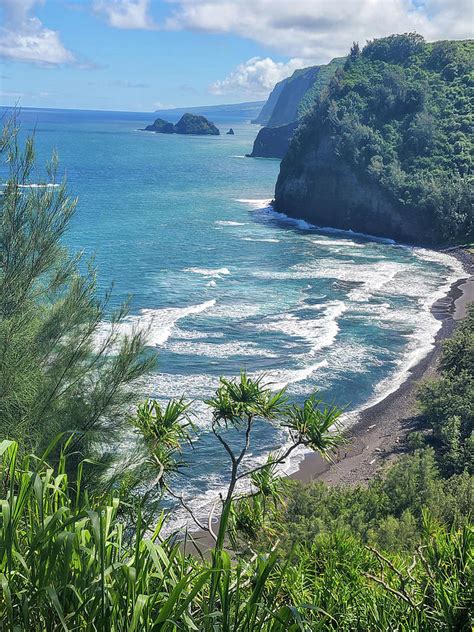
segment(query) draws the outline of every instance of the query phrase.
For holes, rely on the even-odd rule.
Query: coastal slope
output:
[[[299,122],[313,108],[334,75],[337,69],[344,64],[345,58],[335,58],[328,64],[296,70],[290,77],[276,84],[267,101],[258,119],[254,121],[266,125],[259,132],[253,146],[251,157],[264,157],[283,158]]]
[[[471,158],[474,147],[469,130],[473,122],[469,94],[474,63],[474,41],[466,41],[426,43],[420,35],[406,34],[371,41],[361,52],[354,46],[343,70],[338,71],[331,83],[327,95],[298,129],[283,160],[276,188],[274,205],[276,210],[308,220],[318,225],[354,230],[410,242],[434,245],[445,243],[473,241],[474,237]]]

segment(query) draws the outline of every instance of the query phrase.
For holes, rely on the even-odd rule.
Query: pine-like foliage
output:
[[[47,183],[31,186],[30,178],[36,169],[33,138],[27,138],[24,148],[20,148],[15,121],[10,121],[4,129],[0,147],[0,156],[9,174],[1,184],[0,207],[0,436],[21,441],[24,448],[40,450],[59,433],[69,431],[77,432],[76,441],[111,440],[119,417],[123,418],[123,408],[131,398],[130,386],[152,366],[153,358],[144,354],[143,337],[137,334],[119,339],[117,326],[126,313],[123,308],[111,315],[107,309],[108,295],[101,301],[96,292],[96,270],[81,254],[71,255],[63,245],[63,237],[70,224],[77,202],[69,196],[65,182],[57,182],[57,161],[55,155],[46,167]],[[99,336],[105,318],[112,322],[106,333]]]

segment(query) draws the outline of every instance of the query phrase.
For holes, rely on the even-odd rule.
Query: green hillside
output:
[[[414,217],[426,231],[426,242],[463,242],[473,237],[474,231],[472,196],[474,41],[444,41],[427,44],[419,34],[405,34],[372,41],[360,52],[358,46],[354,46],[343,70],[338,71],[322,104],[317,105],[296,136],[283,163],[276,193],[277,205],[293,207],[308,205],[308,199],[298,199],[291,182],[300,179],[307,181],[314,175],[307,166],[309,153],[320,151],[321,144],[331,139],[332,151],[328,158],[334,160],[334,170],[349,167],[361,183],[380,190],[408,226]],[[354,230],[360,218],[346,219]],[[343,221],[335,212],[335,225],[340,226]],[[294,200],[286,193],[285,188],[293,190]],[[358,208],[358,215],[363,217],[364,208]],[[318,199],[316,195],[312,202],[316,207]],[[345,195],[342,187],[338,195]],[[414,239],[422,241],[421,234]],[[319,186],[316,175],[315,187]]]

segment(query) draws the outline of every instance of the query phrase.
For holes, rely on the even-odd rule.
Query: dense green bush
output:
[[[274,547],[247,560],[215,548],[207,558],[185,555],[177,541],[162,536],[162,519],[152,526],[142,522],[141,513],[123,505],[117,493],[96,498],[81,491],[82,464],[71,485],[63,455],[56,470],[44,458],[28,457],[18,460],[18,446],[13,442],[0,442],[0,629],[11,632],[51,632],[62,630],[113,632],[146,630],[166,632],[191,631],[274,632],[332,630],[362,631],[373,630],[470,630],[469,607],[471,595],[473,531],[469,527],[444,529],[425,513],[420,530],[419,547],[415,555],[385,554],[364,545],[357,536],[339,528],[298,546],[285,555]]]
[[[296,484],[287,497],[287,502],[282,518],[281,529],[276,529],[283,535],[285,546],[290,549],[293,544],[311,543],[324,534],[340,531],[360,538],[362,542],[374,545],[385,551],[414,551],[423,537],[423,517],[427,510],[433,519],[449,528],[457,529],[468,523],[474,502],[474,480],[467,472],[447,479],[443,478],[437,467],[433,450],[421,450],[412,455],[402,458],[384,474],[378,476],[366,486],[347,486],[329,487],[321,482],[308,485]],[[272,520],[279,520],[278,512]]]
[[[465,319],[458,327],[451,338],[445,342],[440,364],[441,376],[422,385],[419,394],[422,411],[432,433],[428,438],[436,447],[440,464],[444,472],[449,474],[465,470],[474,473],[474,307],[471,307]]]

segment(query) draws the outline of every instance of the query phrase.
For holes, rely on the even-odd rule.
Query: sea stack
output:
[[[181,118],[176,125],[161,118],[156,119],[154,123],[144,128],[144,131],[148,131],[157,133],[195,135],[219,135],[220,131],[215,125],[203,116],[186,113]],[[229,133],[235,133],[231,129]]]
[[[175,126],[175,133],[181,134],[200,135],[219,135],[220,133],[218,128],[204,116],[187,113],[186,112]]]
[[[234,135],[234,131],[233,128],[230,128],[228,132],[225,134],[230,135]]]

